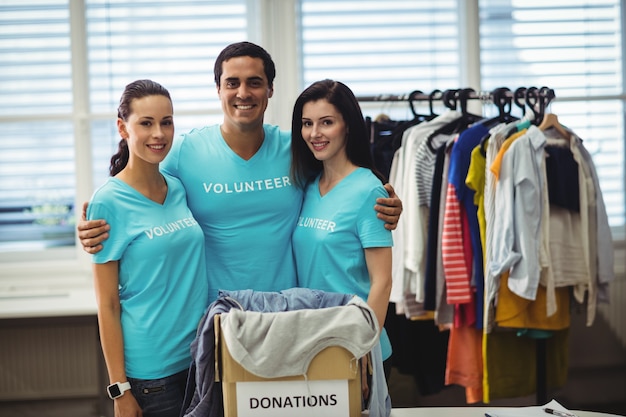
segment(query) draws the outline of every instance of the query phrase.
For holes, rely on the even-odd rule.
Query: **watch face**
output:
[[[113,384],[107,387],[107,388],[110,398],[114,399],[120,396],[121,396],[122,393],[121,392],[118,384]]]

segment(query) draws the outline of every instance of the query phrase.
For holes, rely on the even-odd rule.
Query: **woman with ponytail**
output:
[[[88,206],[87,219],[106,218],[112,227],[101,251],[93,255],[94,286],[97,300],[100,337],[110,383],[107,394],[114,400],[115,417],[179,417],[183,401],[190,361],[190,344],[195,336],[196,327],[208,303],[203,232],[187,207],[185,190],[178,179],[160,172],[159,165],[171,148],[174,135],[173,107],[169,93],[162,85],[150,80],[138,80],[127,85],[121,97],[118,110],[117,127],[121,138],[118,151],[111,159],[110,178],[95,191]]]

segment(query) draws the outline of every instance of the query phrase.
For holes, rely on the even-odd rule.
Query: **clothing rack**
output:
[[[452,89],[441,90],[437,89],[428,94],[425,93],[420,90],[415,90],[407,94],[391,94],[365,95],[356,97],[359,102],[389,102],[418,101],[441,101],[450,98],[489,101],[494,101],[502,98],[519,99],[528,97],[535,98],[541,98],[551,100],[555,98],[555,94],[553,88],[545,87],[520,87],[515,90],[511,90],[506,87],[500,87],[490,91],[476,91],[472,88]]]
[[[491,103],[497,106],[501,115],[510,115],[511,107],[513,103],[524,112],[527,107],[534,113],[534,123],[540,123],[550,102],[556,98],[554,90],[547,87],[522,87],[512,90],[506,87],[502,87],[489,91],[476,91],[470,88],[441,90],[436,89],[428,94],[416,89],[410,93],[397,95],[391,94],[368,95],[356,97],[359,102],[407,102],[413,114],[419,116],[412,103],[419,101],[428,101],[430,108],[430,112],[433,113],[433,102],[441,102],[447,107],[455,111],[460,104],[460,110],[466,115],[467,100],[479,100],[484,103]],[[536,401],[538,405],[544,404],[548,401],[547,366],[547,338],[538,336],[535,340],[536,364]]]
[[[406,94],[397,95],[391,94],[367,95],[356,97],[359,102],[405,102],[409,103],[411,110],[415,116],[419,115],[412,104],[418,101],[425,101],[429,102],[431,113],[433,109],[433,102],[441,102],[450,109],[457,110],[458,106],[463,113],[467,113],[467,100],[479,100],[485,103],[492,103],[497,106],[501,114],[509,114],[513,103],[524,111],[528,106],[533,112],[537,123],[541,122],[546,109],[550,102],[556,98],[554,90],[548,87],[522,87],[512,90],[507,87],[500,87],[490,91],[476,91],[472,88],[452,89],[441,90],[436,89],[427,94],[418,89]]]

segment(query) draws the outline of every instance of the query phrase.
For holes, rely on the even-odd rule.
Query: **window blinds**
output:
[[[621,15],[619,0],[557,0],[548,2],[537,0],[480,0],[480,57],[483,88],[489,90],[503,86],[548,86],[554,90],[557,98],[548,110],[558,115],[560,122],[572,129],[583,139],[585,147],[592,153],[597,170],[611,225],[620,226],[625,224],[624,187],[624,145],[623,90]]]

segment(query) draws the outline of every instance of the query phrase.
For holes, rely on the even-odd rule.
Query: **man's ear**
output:
[[[269,87],[268,99],[269,98],[271,98],[273,96],[274,90],[273,86],[271,87]]]

